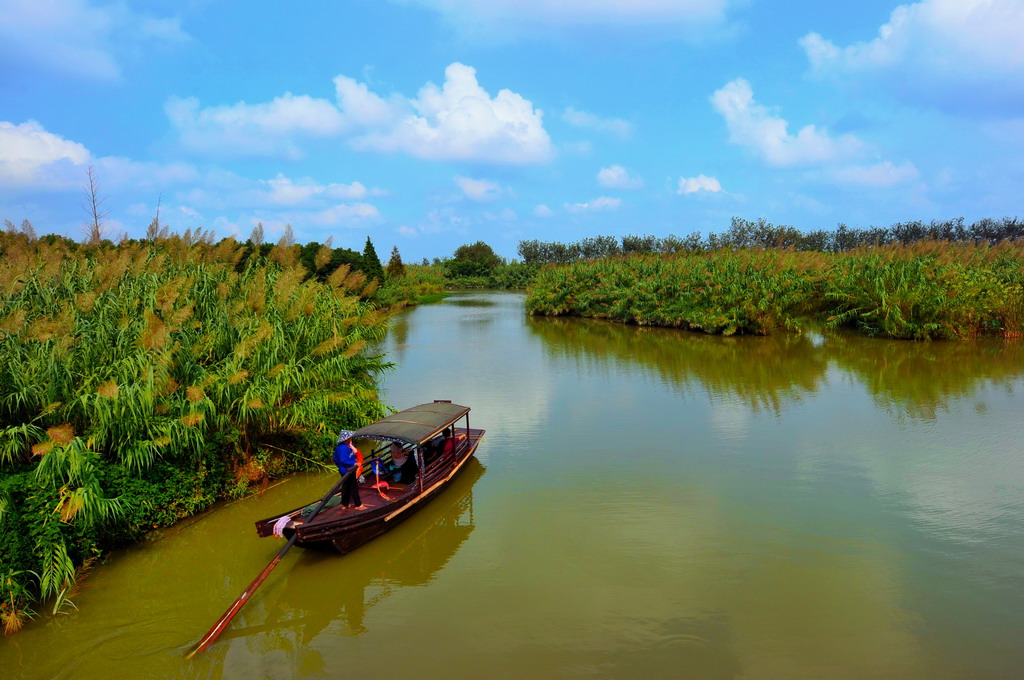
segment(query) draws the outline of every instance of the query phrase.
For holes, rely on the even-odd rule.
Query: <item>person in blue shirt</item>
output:
[[[365,507],[361,502],[358,485],[362,481],[361,470],[364,463],[362,453],[351,442],[354,431],[343,430],[339,435],[337,444],[334,451],[333,460],[344,480],[341,491],[341,507],[355,506],[357,510]],[[346,478],[346,473],[354,468],[355,472]]]
[[[396,443],[392,445],[391,451],[393,460],[393,469],[391,479],[393,482],[403,484],[411,484],[415,479],[418,469],[414,454],[410,452],[406,452],[401,445]]]

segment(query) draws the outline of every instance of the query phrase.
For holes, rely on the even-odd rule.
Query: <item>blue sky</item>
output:
[[[875,0],[844,3],[751,0],[392,0],[273,2],[41,0],[0,0],[0,218],[32,220],[38,232],[83,237],[82,185],[92,165],[109,209],[108,234],[141,236],[161,199],[161,220],[176,230],[199,227],[244,240],[258,220],[274,240],[290,222],[299,242],[332,238],[335,245],[360,249],[368,234],[383,257],[396,244],[407,261],[450,254],[459,244],[483,240],[511,258],[520,239],[573,240],[599,234],[679,234],[725,230],[733,215],[810,229],[889,224],[899,220],[1020,216],[1024,159],[1024,7],[1022,0],[925,0],[901,5]]]

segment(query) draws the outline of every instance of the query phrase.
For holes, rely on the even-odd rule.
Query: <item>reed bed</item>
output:
[[[403,272],[400,276],[388,276],[377,296],[378,301],[391,305],[411,305],[435,301],[442,298],[447,282],[439,268],[421,265],[404,265]]]
[[[202,510],[218,498],[238,495],[269,476],[309,465],[317,456],[302,449],[328,440],[341,424],[358,427],[387,413],[376,393],[376,379],[389,365],[363,348],[385,336],[387,313],[368,301],[376,284],[343,264],[323,282],[310,278],[289,248],[247,261],[238,272],[242,249],[230,239],[215,246],[175,238],[118,246],[75,247],[9,233],[0,237],[0,532],[0,617],[7,633],[17,630],[32,612],[28,605],[34,596],[53,601],[54,612],[66,607],[79,570],[106,545],[137,537],[142,530]]]
[[[907,245],[893,244],[838,253],[787,250],[733,249],[665,255],[620,256],[544,267],[528,291],[527,310],[535,315],[592,317],[642,325],[678,327],[718,334],[766,334],[798,329],[805,320],[816,317],[831,326],[851,326],[873,336],[907,339],[952,339],[988,335],[1018,337],[1024,334],[1024,245],[1010,241],[994,245],[923,240]]]

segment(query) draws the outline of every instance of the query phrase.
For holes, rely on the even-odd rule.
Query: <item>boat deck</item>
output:
[[[421,489],[420,481],[421,475],[411,484],[405,485],[394,484],[388,489],[379,490],[371,487],[377,482],[372,474],[368,474],[364,483],[359,485],[359,494],[363,507],[359,509],[338,505],[322,510],[309,526],[329,524],[342,520],[349,521],[365,515],[374,515],[382,508],[393,505],[398,501],[406,500],[419,494]],[[463,457],[469,449],[474,448],[484,434],[484,430],[478,429],[455,428],[455,435],[463,434],[467,435],[450,454],[439,456],[427,464],[424,485],[429,487],[445,469],[450,469],[452,462]],[[297,519],[295,524],[303,524],[302,520]]]

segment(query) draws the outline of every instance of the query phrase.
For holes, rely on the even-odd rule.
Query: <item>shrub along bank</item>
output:
[[[1024,244],[1007,240],[994,245],[923,240],[906,245],[893,244],[835,253],[786,250],[734,249],[676,254],[619,256],[542,268],[529,291],[526,303],[529,313],[548,316],[569,315],[599,318],[643,325],[679,327],[729,335],[738,333],[765,334],[799,327],[803,319],[820,318],[829,326],[849,326],[876,336],[910,339],[949,339],[988,335],[1011,337],[1024,336]]]
[[[0,616],[6,632],[16,631],[32,613],[32,600],[47,599],[55,611],[65,606],[79,572],[107,547],[135,540],[153,526],[164,526],[209,507],[216,499],[241,495],[267,477],[318,464],[340,426],[360,426],[387,413],[376,395],[376,380],[389,365],[366,347],[384,337],[388,313],[371,301],[378,283],[343,264],[320,281],[299,264],[300,246],[278,246],[266,256],[252,256],[239,268],[243,248],[229,239],[215,246],[171,237],[123,245],[68,246],[63,241],[34,239],[30,233],[0,235],[0,554]]]

